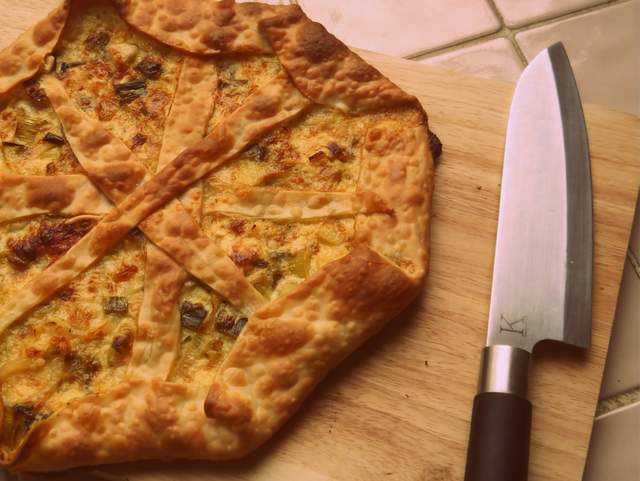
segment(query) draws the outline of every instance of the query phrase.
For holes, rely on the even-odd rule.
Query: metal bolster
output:
[[[527,398],[528,377],[530,353],[523,349],[506,345],[494,345],[483,348],[482,361],[478,393],[491,392],[514,394],[523,397]]]

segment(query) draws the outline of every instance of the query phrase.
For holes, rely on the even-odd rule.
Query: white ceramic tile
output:
[[[584,8],[606,2],[608,0],[493,0],[501,15],[506,25],[513,28],[518,27],[542,20],[551,18]]]
[[[523,69],[523,64],[510,41],[504,38],[499,38],[480,43],[467,47],[458,49],[442,54],[420,60],[421,63],[437,65],[453,70],[486,78],[516,82]]]
[[[640,403],[636,403],[611,412],[599,417],[595,421],[583,481],[640,481]]]
[[[365,1],[323,0],[297,0],[299,4],[311,18],[325,25],[326,28],[350,46],[371,50],[398,56],[405,56],[442,47],[466,39],[497,31],[501,25],[485,0],[370,0]]]
[[[640,385],[640,279],[627,259],[625,266],[623,277],[609,349],[600,396],[604,398],[629,390]]]
[[[522,32],[516,35],[516,39],[527,58],[532,59],[538,52],[557,41],[562,41],[567,49],[578,83],[583,102],[603,104],[611,108],[640,115],[640,0],[632,0],[624,3],[619,3],[585,14],[565,20]]]
[[[636,207],[634,224],[630,239],[629,247],[636,259],[640,262],[640,197],[639,195]]]

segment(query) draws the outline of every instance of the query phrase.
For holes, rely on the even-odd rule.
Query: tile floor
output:
[[[364,10],[362,1],[326,0],[297,0],[309,16],[321,22],[331,31],[350,45],[408,58],[427,64],[437,64],[446,68],[494,79],[515,81],[525,66],[540,50],[557,41],[564,42],[576,75],[583,101],[605,105],[610,108],[640,115],[640,0],[368,0]],[[640,213],[636,213],[635,230],[632,235],[601,394],[584,481],[640,481],[640,377]]]

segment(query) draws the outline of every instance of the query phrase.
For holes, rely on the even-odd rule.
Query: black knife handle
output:
[[[512,393],[484,392],[475,396],[474,400],[465,476],[465,481],[527,481],[529,448],[532,406],[530,402],[524,397]]]
[[[530,353],[523,349],[507,345],[491,345],[483,349],[478,393],[474,399],[465,475],[465,481],[527,481],[531,416],[531,405],[527,398],[527,390],[530,359]]]

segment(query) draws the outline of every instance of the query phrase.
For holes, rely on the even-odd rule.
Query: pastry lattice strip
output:
[[[235,215],[281,221],[304,221],[331,218],[349,217],[358,214],[384,213],[391,214],[392,210],[387,206],[382,198],[373,192],[328,192],[288,190],[254,187],[237,187],[219,184],[213,184],[214,202],[206,209],[205,214],[217,212],[227,215]]]
[[[64,128],[68,140],[84,168],[92,178],[117,205],[85,236],[25,287],[27,294],[17,302],[4,307],[0,320],[0,332],[25,313],[42,302],[104,255],[138,224],[146,235],[188,271],[244,311],[252,312],[265,301],[227,256],[201,232],[194,220],[175,198],[182,191],[216,167],[229,159],[275,126],[296,115],[311,104],[290,82],[286,75],[279,75],[248,98],[242,106],[218,124],[209,135],[195,145],[187,149],[150,180],[135,188],[147,176],[144,167],[124,145],[97,122],[87,117],[73,105],[60,82],[51,77],[44,79],[42,83]],[[107,157],[107,162],[96,161],[99,155]]]
[[[145,277],[142,303],[139,312],[135,339],[127,377],[136,378],[167,378],[176,359],[181,326],[178,299],[187,276],[187,272],[153,243],[147,243],[146,248]],[[173,101],[166,120],[162,144],[158,160],[158,169],[164,167],[185,148],[195,143],[204,136],[213,106],[213,95],[217,86],[217,72],[213,63],[187,56],[183,61]],[[201,212],[202,186],[198,182],[183,195],[182,204],[194,220],[199,221]]]
[[[48,176],[22,176],[0,173],[0,224],[6,222],[41,214],[59,214],[69,216],[84,215],[103,215],[107,213],[113,208],[113,204],[83,175]]]

